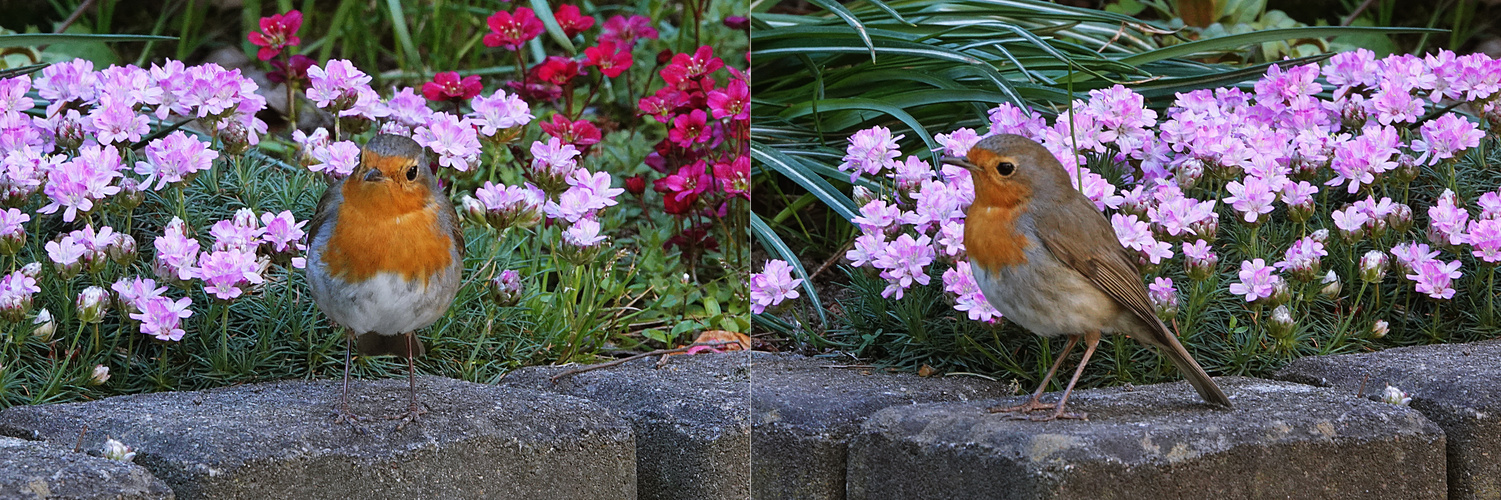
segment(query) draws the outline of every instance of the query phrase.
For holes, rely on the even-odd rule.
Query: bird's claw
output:
[[[989,408],[987,411],[990,413],[1027,413],[1040,410],[1056,409],[1056,404],[1046,403],[1042,403],[1036,399],[1032,399],[1025,403],[1020,405],[1008,407],[1002,407],[998,406]]]
[[[368,417],[359,416],[354,414],[347,408],[338,408],[333,411],[335,424],[348,424],[354,430],[361,435],[368,434],[368,430],[359,422],[368,421]]]
[[[389,420],[402,420],[395,429],[398,431],[402,430],[405,426],[420,421],[419,416],[428,413],[427,410],[417,405],[413,405],[408,411],[398,414],[385,417]]]
[[[1012,418],[1021,420],[1022,419],[1037,422],[1052,421],[1057,419],[1080,420],[1087,420],[1087,413],[1065,412],[1060,411],[1044,415],[1013,415]]]

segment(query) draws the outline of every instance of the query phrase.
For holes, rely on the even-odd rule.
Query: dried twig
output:
[[[736,341],[718,341],[705,343],[697,343],[677,348],[656,350],[608,362],[570,370],[560,373],[549,379],[555,383],[561,378],[585,372],[616,366],[637,359],[654,356],[687,352],[696,347],[718,347],[733,344],[740,344]]]
[[[1358,390],[1357,395],[1358,398],[1364,398],[1364,391],[1370,376],[1368,372],[1363,378]]]
[[[88,425],[85,423],[79,434],[73,450],[74,453],[80,453],[85,434],[88,430]]]
[[[74,10],[71,15],[67,18],[56,28],[55,33],[63,33],[86,11],[93,6],[96,0],[86,0]]]
[[[845,253],[852,248],[854,244],[854,239],[848,242],[838,250],[817,269],[809,277],[810,280],[815,279],[827,269],[844,257]]]

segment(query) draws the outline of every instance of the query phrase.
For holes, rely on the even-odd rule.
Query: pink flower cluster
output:
[[[1451,112],[1415,126],[1417,134],[1406,140],[1400,131],[1438,107],[1467,101],[1494,125],[1501,125],[1501,62],[1480,54],[1460,56],[1445,52],[1421,58],[1401,54],[1378,60],[1367,50],[1337,54],[1323,66],[1270,67],[1251,92],[1228,88],[1181,93],[1163,115],[1144,107],[1143,97],[1121,86],[1092,91],[1050,124],[1039,115],[1005,103],[990,111],[990,133],[962,129],[935,136],[945,154],[963,156],[986,134],[1023,134],[1043,144],[1060,160],[1076,187],[1109,216],[1122,246],[1135,253],[1147,272],[1172,259],[1181,246],[1184,269],[1192,280],[1204,280],[1218,271],[1219,211],[1231,213],[1250,229],[1281,216],[1303,228],[1303,236],[1286,248],[1268,248],[1237,264],[1239,277],[1223,290],[1252,302],[1282,303],[1291,293],[1287,279],[1324,285],[1325,293],[1338,293],[1339,276],[1322,268],[1332,230],[1345,245],[1378,244],[1368,267],[1383,265],[1388,252],[1418,292],[1439,299],[1453,298],[1461,260],[1439,260],[1440,252],[1468,249],[1478,261],[1501,262],[1501,189],[1479,197],[1480,217],[1472,217],[1467,201],[1448,191],[1426,210],[1428,244],[1402,240],[1413,225],[1413,207],[1377,195],[1378,188],[1402,190],[1419,174],[1419,167],[1453,161],[1478,146],[1485,133],[1476,122]],[[958,310],[976,320],[991,321],[997,316],[976,288],[963,252],[963,212],[974,197],[967,173],[947,166],[938,170],[915,156],[900,160],[899,136],[880,126],[854,133],[839,168],[858,177],[885,179],[890,189],[878,195],[858,186],[854,192],[861,214],[850,221],[863,231],[846,256],[854,266],[874,268],[890,283],[882,295],[900,297],[904,288],[928,284],[928,265],[945,263],[944,284]],[[1123,189],[1083,165],[1083,154],[1101,155],[1124,169]],[[1149,289],[1160,312],[1176,311],[1176,288],[1159,279]],[[1347,204],[1316,210],[1315,199]],[[1362,273],[1380,281],[1373,268]],[[1333,89],[1333,100],[1318,95]]]
[[[186,287],[194,280],[201,280],[205,292],[222,301],[233,301],[264,281],[263,275],[273,263],[298,268],[305,267],[304,221],[297,221],[289,210],[274,214],[269,212],[257,215],[251,209],[239,209],[231,219],[218,221],[208,230],[215,242],[207,249],[203,249],[183,220],[174,217],[153,244],[156,254],[151,266],[155,275],[166,283]]]
[[[798,298],[800,294],[796,289],[804,280],[792,278],[792,266],[786,262],[781,260],[769,260],[765,264],[761,273],[753,273],[749,280],[753,314],[762,314],[766,308],[778,306],[784,301]]]

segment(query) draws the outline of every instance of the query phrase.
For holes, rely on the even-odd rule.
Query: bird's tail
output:
[[[404,358],[421,357],[425,352],[423,345],[413,332],[394,335],[381,335],[373,332],[356,336],[356,350],[360,355],[365,356],[393,355]],[[410,344],[407,342],[410,335]]]
[[[1166,355],[1205,401],[1221,405],[1228,408],[1232,406],[1229,399],[1210,377],[1197,363],[1177,339],[1175,335],[1158,321],[1158,325],[1163,334],[1164,344],[1157,347]]]

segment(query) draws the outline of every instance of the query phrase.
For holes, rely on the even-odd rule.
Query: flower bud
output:
[[[476,225],[487,225],[486,216],[487,212],[483,202],[467,194],[461,198],[459,209],[461,215],[467,220]]]
[[[1269,328],[1273,336],[1279,338],[1286,338],[1292,333],[1295,323],[1290,310],[1286,305],[1280,305],[1272,310],[1269,324]]]
[[[83,143],[86,134],[80,118],[74,116],[65,117],[56,130],[55,141],[56,147],[58,151],[69,151],[78,149]],[[68,115],[76,115],[76,110],[70,110]]]
[[[1305,222],[1310,219],[1315,212],[1315,203],[1311,197],[1307,200],[1297,204],[1289,205],[1287,214],[1289,219],[1294,222],[1301,223]]]
[[[1338,297],[1342,289],[1341,281],[1336,273],[1330,269],[1321,281],[1323,286],[1320,292],[1324,297],[1333,299]]]
[[[1215,271],[1219,260],[1216,254],[1211,253],[1205,258],[1184,258],[1185,272],[1191,279],[1197,281],[1203,281],[1209,278]]]
[[[128,234],[122,233],[114,233],[113,241],[107,246],[107,252],[111,260],[122,267],[126,267],[133,263],[138,254],[136,240]]]
[[[47,308],[40,309],[33,321],[34,327],[31,334],[44,343],[50,341],[55,331],[56,325],[51,313]]]
[[[1187,191],[1196,186],[1198,182],[1202,180],[1205,174],[1205,168],[1203,162],[1197,159],[1189,159],[1178,165],[1175,174],[1175,179],[1182,190]]]
[[[1360,278],[1367,283],[1374,283],[1382,281],[1385,274],[1388,261],[1388,257],[1386,253],[1378,250],[1372,250],[1365,253],[1360,260]]]
[[[0,235],[0,253],[7,255],[14,255],[26,244],[27,234],[24,226],[19,223],[9,228],[11,230]]]
[[[1367,220],[1363,227],[1366,233],[1372,238],[1381,238],[1386,232],[1388,225],[1385,218],[1376,218],[1372,217]]]
[[[1292,297],[1292,291],[1290,286],[1286,279],[1279,277],[1273,285],[1273,292],[1271,298],[1274,304],[1285,304],[1291,301]]]
[[[1218,214],[1211,214],[1211,216],[1190,224],[1189,228],[1199,239],[1203,239],[1207,241],[1215,241],[1219,226]]]
[[[673,52],[669,49],[664,49],[656,55],[657,64],[662,65],[666,64],[670,61],[673,56]]]
[[[136,454],[133,449],[112,438],[108,438],[104,446],[104,449],[102,454],[104,458],[126,462],[131,462]]]
[[[120,208],[126,211],[132,210],[140,205],[144,200],[145,194],[138,181],[130,177],[124,177],[119,183],[120,191],[114,198]]]
[[[1386,217],[1389,227],[1394,231],[1398,233],[1406,233],[1413,225],[1413,212],[1410,206],[1401,203],[1397,203]]]
[[[490,296],[499,307],[508,307],[516,305],[522,297],[523,287],[519,273],[514,270],[503,270],[497,278],[490,280]]]
[[[1313,232],[1309,235],[1312,240],[1317,242],[1321,244],[1327,244],[1330,233],[1329,229],[1320,229]]]
[[[1386,176],[1398,184],[1406,184],[1417,178],[1421,168],[1417,164],[1416,159],[1410,155],[1405,153],[1400,155],[1397,167],[1387,172]]]
[[[99,386],[104,384],[110,378],[109,369],[107,366],[101,365],[96,365],[91,374],[88,385],[95,386]]]
[[[723,19],[723,24],[728,28],[739,31],[744,31],[749,29],[750,23],[748,17],[740,16],[728,16]]]
[[[243,124],[236,120],[231,120],[220,130],[218,136],[222,145],[222,151],[231,156],[238,156],[247,152],[251,146],[249,138],[250,133]]]
[[[644,193],[646,182],[645,175],[638,175],[630,177],[625,180],[625,188],[627,192],[638,196]]]
[[[1376,339],[1384,338],[1389,332],[1389,325],[1387,321],[1383,320],[1376,320],[1371,331],[1371,338]]]
[[[862,207],[879,198],[875,193],[866,187],[856,185],[852,191],[852,198],[858,207]]]
[[[1317,179],[1317,175],[1322,165],[1306,159],[1298,158],[1291,162],[1292,175],[1293,179],[1311,181]]]
[[[96,286],[90,286],[80,293],[76,301],[79,321],[86,323],[101,323],[108,309],[109,295],[103,288]]]
[[[1408,406],[1412,399],[1408,394],[1393,386],[1387,385],[1383,391],[1381,401],[1386,403],[1404,406]]]
[[[43,265],[39,262],[32,262],[22,266],[20,272],[24,275],[33,279],[39,279],[43,271]]]

